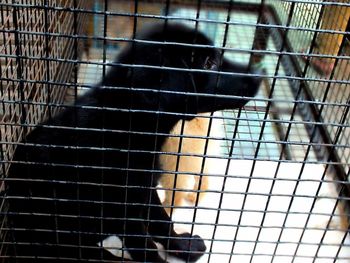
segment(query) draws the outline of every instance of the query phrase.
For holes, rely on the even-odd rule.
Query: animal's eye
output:
[[[204,63],[204,69],[213,70],[215,70],[217,68],[217,64],[209,57],[207,57]]]

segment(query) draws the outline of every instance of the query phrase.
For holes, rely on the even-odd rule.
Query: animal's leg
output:
[[[134,211],[127,212],[125,221],[122,222],[114,220],[104,220],[104,225],[105,231],[112,233],[117,233],[118,237],[122,240],[124,246],[132,258],[132,260],[139,262],[167,262],[161,258],[158,252],[158,249],[153,240],[149,235],[145,226],[143,218],[136,214],[136,213],[140,211],[141,207],[137,206],[135,207],[129,207],[126,209]]]
[[[158,252],[158,249],[151,237],[147,237],[148,235],[143,222],[131,221],[127,221],[125,229],[127,235],[124,240],[125,245],[127,249],[133,260],[140,262],[167,262],[161,258]]]
[[[139,262],[167,262],[161,258],[158,252],[158,249],[153,239],[149,234],[144,221],[142,214],[149,199],[147,196],[149,196],[148,190],[136,187],[128,189],[126,197],[125,204],[114,205],[112,202],[121,202],[121,200],[113,201],[113,191],[105,191],[105,197],[109,204],[104,204],[103,225],[103,232],[106,233],[115,234],[119,237],[123,244],[123,245],[130,255],[133,260]],[[129,178],[134,179],[129,174]]]
[[[170,250],[169,253],[177,257],[182,259],[191,261],[195,261],[201,257],[204,253],[206,249],[204,242],[198,235],[192,236],[188,233],[177,234],[173,228],[173,224],[171,220],[165,211],[163,207],[155,190],[153,189],[151,199],[151,206],[147,207],[144,211],[144,216],[147,221],[148,219],[148,231],[152,236],[156,236],[155,240],[161,243],[165,248]]]

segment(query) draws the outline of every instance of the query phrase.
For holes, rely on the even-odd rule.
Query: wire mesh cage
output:
[[[1,153],[0,191],[0,262],[96,261],[101,262],[188,262],[350,262],[349,211],[350,188],[349,184],[350,136],[349,110],[350,90],[350,5],[348,1],[196,0],[84,0],[0,0],[0,119]]]

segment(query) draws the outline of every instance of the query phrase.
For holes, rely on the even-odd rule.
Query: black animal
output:
[[[10,256],[17,262],[52,262],[59,259],[63,262],[117,260],[114,256],[96,244],[111,235],[117,235],[123,240],[123,244],[135,261],[148,262],[165,262],[159,255],[154,241],[160,242],[172,254],[180,258],[191,261],[197,260],[207,250],[200,236],[192,236],[188,233],[179,234],[174,231],[172,222],[162,207],[155,190],[160,172],[157,168],[157,153],[170,130],[180,118],[191,119],[198,113],[241,107],[257,92],[260,80],[254,76],[241,74],[247,72],[247,67],[235,64],[225,59],[221,61],[221,51],[212,47],[212,42],[203,34],[184,25],[168,23],[155,25],[137,35],[137,40],[123,50],[99,85],[80,98],[74,106],[66,108],[61,114],[48,120],[35,128],[17,148],[6,182],[6,198],[8,205],[7,221],[12,244]],[[236,95],[232,96],[214,96],[219,95]],[[242,73],[237,75],[229,72]]]

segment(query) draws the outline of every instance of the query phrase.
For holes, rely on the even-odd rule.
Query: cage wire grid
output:
[[[129,1],[29,0],[13,1],[1,0],[0,5],[0,79],[1,156],[0,217],[0,260],[4,262],[16,262],[16,258],[9,260],[9,252],[16,244],[11,239],[12,228],[7,224],[6,178],[16,146],[26,143],[25,136],[46,119],[53,118],[61,111],[72,106],[75,100],[84,94],[106,74],[115,56],[127,45],[136,41],[134,33],[152,21],[176,21],[195,27],[213,40],[213,46],[224,52],[225,58],[250,65],[262,64],[264,78],[257,95],[242,109],[229,110],[196,116],[195,120],[204,125],[200,131],[193,131],[189,122],[180,122],[169,136],[178,146],[158,153],[165,158],[175,158],[175,165],[163,171],[179,179],[200,177],[198,186],[176,190],[180,192],[206,193],[203,198],[192,203],[186,199],[179,208],[171,199],[171,216],[177,230],[200,235],[208,248],[198,262],[329,262],[350,262],[350,238],[348,232],[349,210],[349,166],[350,150],[349,143],[350,45],[349,30],[350,4],[346,1],[282,1],[262,0],[240,1],[180,0],[176,1],[148,0]],[[120,257],[131,258],[126,247],[117,236],[112,235],[102,242],[105,249]],[[158,185],[158,193],[162,200],[170,191],[174,200],[176,183],[172,182],[172,186]],[[158,248],[168,262],[183,262],[165,253],[166,249],[159,244]],[[187,159],[193,160],[187,170],[180,165]],[[189,147],[190,142],[200,144],[199,150]],[[162,168],[154,167],[149,172],[157,173]],[[201,188],[207,178],[208,186]],[[98,150],[107,150],[101,145]]]

